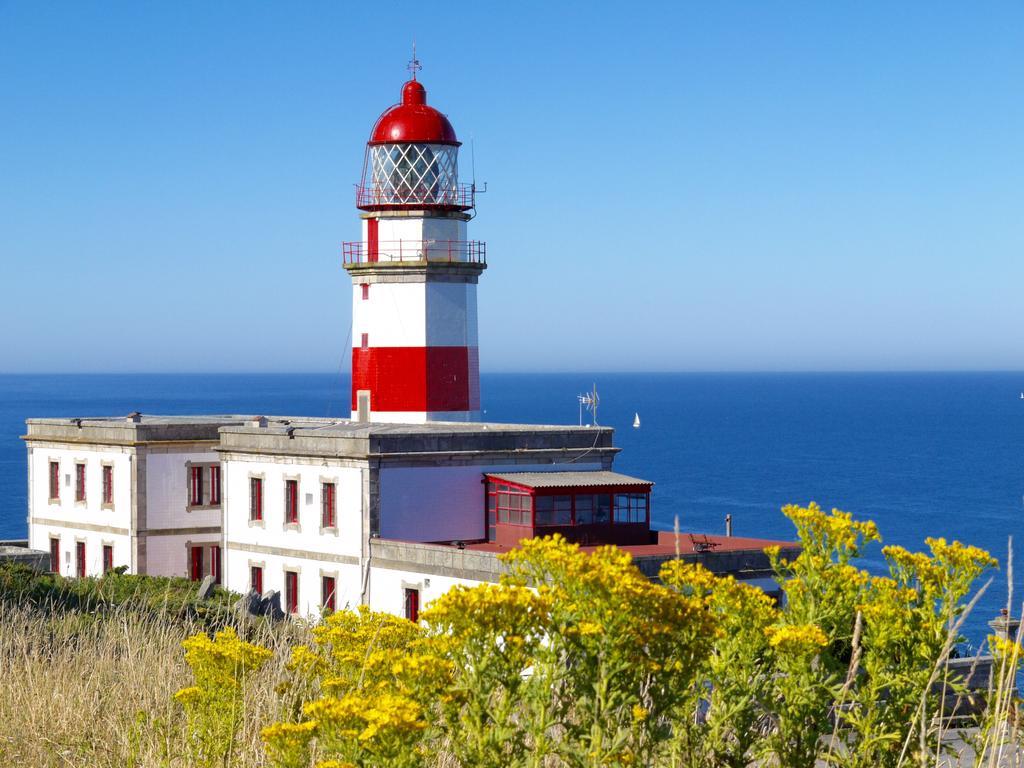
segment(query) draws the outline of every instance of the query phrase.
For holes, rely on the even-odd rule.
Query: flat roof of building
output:
[[[123,415],[99,416],[26,418],[26,424],[63,426],[160,425],[218,425],[239,430],[260,430],[264,432],[312,432],[329,435],[352,436],[430,434],[470,434],[482,432],[570,432],[595,434],[610,431],[608,427],[487,422],[452,422],[402,423],[362,422],[340,418],[297,416],[264,416],[253,414],[213,414],[167,415],[134,413]]]
[[[76,426],[109,426],[113,424],[120,425],[190,425],[195,424],[210,425],[240,424],[257,417],[250,415],[159,415],[138,413],[118,416],[64,417],[30,418],[26,419],[26,424]]]
[[[449,422],[405,423],[361,422],[348,419],[336,419],[305,417],[267,416],[265,425],[256,423],[258,417],[246,417],[241,424],[231,424],[228,431],[239,432],[253,430],[274,433],[299,432],[326,436],[359,437],[398,435],[443,435],[474,434],[490,432],[519,433],[565,432],[597,434],[610,431],[612,428],[569,425],[546,425],[488,422]]]
[[[387,457],[389,461],[433,461],[442,456],[446,462],[482,459],[487,456],[518,457],[517,463],[532,464],[588,458],[588,463],[602,463],[619,451],[612,444],[613,429],[606,427],[586,427],[571,425],[537,425],[484,422],[435,422],[412,424],[351,421],[347,419],[317,419],[282,417],[262,417],[220,427],[220,450],[229,453],[252,453],[306,456],[329,456],[358,458]]]
[[[93,445],[140,445],[148,443],[188,443],[192,442],[215,443],[219,441],[219,429],[225,425],[240,424],[254,417],[243,415],[157,415],[134,412],[126,415],[70,418],[26,418],[27,435],[22,436],[24,440],[51,443],[67,443]]]
[[[528,488],[537,489],[612,486],[646,488],[653,486],[652,482],[605,470],[579,471],[520,472],[487,473],[488,478],[514,483]]]

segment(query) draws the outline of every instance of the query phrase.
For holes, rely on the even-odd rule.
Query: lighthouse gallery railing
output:
[[[357,207],[364,209],[423,206],[467,210],[475,207],[475,186],[470,184],[439,185],[440,184],[374,183],[356,187]]]
[[[342,242],[343,262],[347,264],[402,262],[461,263],[486,264],[486,243],[478,241],[438,240],[395,240],[391,241],[378,241],[371,246],[362,241]]]

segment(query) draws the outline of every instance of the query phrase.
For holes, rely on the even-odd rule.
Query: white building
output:
[[[29,547],[50,552],[52,569],[66,576],[92,576],[122,565],[134,573],[202,577],[208,574],[221,577],[221,512],[222,490],[218,427],[240,420],[236,417],[156,417],[133,414],[127,417],[66,419],[31,419],[27,420],[29,531]]]

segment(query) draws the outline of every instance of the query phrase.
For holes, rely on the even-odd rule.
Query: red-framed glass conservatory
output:
[[[653,483],[610,471],[574,471],[570,472],[533,472],[486,474],[486,525],[488,541],[514,547],[521,539],[560,533],[568,540],[584,544],[645,544],[650,542],[650,493]]]

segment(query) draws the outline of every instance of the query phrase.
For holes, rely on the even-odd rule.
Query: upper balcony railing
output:
[[[422,207],[464,211],[475,207],[475,186],[471,184],[458,184],[447,186],[433,184],[429,185],[393,184],[388,183],[357,186],[357,207],[366,210],[407,209]]]
[[[372,244],[361,241],[343,242],[342,247],[344,264],[389,263],[446,263],[457,264],[462,263],[486,265],[486,244],[480,241],[436,240],[394,240],[392,241],[378,241]]]

